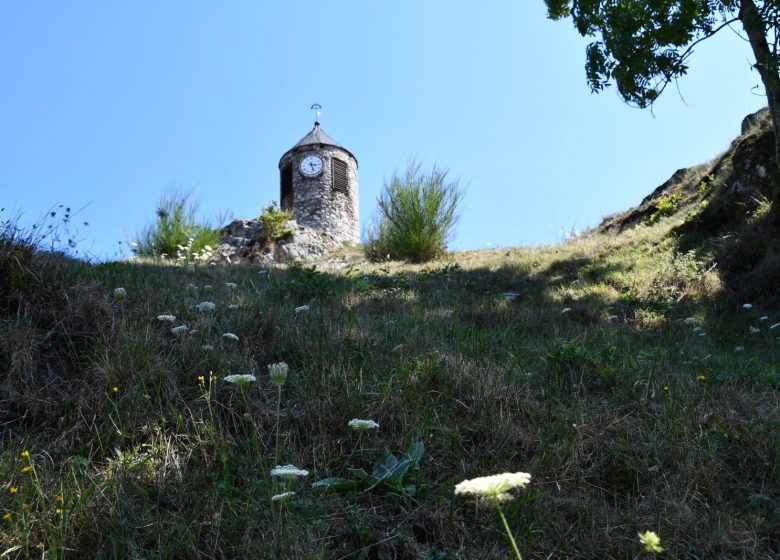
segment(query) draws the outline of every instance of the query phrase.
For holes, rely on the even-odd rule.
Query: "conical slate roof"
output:
[[[285,155],[299,148],[310,145],[324,145],[333,146],[341,149],[348,153],[355,161],[357,164],[357,160],[350,150],[347,149],[325,132],[320,125],[319,122],[315,122],[314,128],[288,151]],[[283,155],[281,159],[285,159]]]
[[[344,149],[344,147],[325,132],[320,126],[319,122],[315,122],[314,128],[296,144],[294,145],[292,149],[307,145],[316,144],[323,144],[338,147]]]

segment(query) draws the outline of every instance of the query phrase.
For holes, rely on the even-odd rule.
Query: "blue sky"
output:
[[[191,190],[205,216],[229,212],[235,217],[254,218],[268,202],[278,198],[278,159],[312,127],[311,103],[323,105],[322,127],[358,157],[361,223],[367,224],[383,182],[411,157],[449,169],[467,190],[453,247],[458,249],[541,244],[560,240],[564,230],[595,225],[605,215],[634,205],[678,168],[712,159],[738,134],[741,117],[765,104],[747,43],[728,30],[698,46],[688,75],[664,93],[652,112],[626,107],[613,91],[591,95],[584,78],[584,41],[569,23],[546,20],[543,0],[370,2],[351,0],[278,2],[252,1],[210,2],[193,0],[3,2],[0,14],[0,207],[22,211],[28,223],[58,203],[84,209],[79,217],[91,224],[80,232],[82,251],[111,259],[119,241],[129,241],[152,217],[162,191],[173,188]]]

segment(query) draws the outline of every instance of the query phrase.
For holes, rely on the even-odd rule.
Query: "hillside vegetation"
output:
[[[671,210],[600,230],[557,246],[458,253],[426,265],[365,262],[358,250],[335,255],[314,267],[178,266],[159,261],[134,261],[89,265],[37,249],[26,237],[6,228],[0,239],[0,553],[9,558],[342,558],[395,559],[508,558],[508,542],[496,514],[453,494],[454,485],[465,479],[507,471],[531,473],[531,483],[503,508],[524,558],[637,558],[641,553],[637,533],[656,530],[669,558],[777,558],[780,554],[780,350],[780,310],[773,306],[774,289],[751,284],[752,300],[738,289],[739,268],[721,270],[720,256],[737,254],[773,213],[765,203],[728,226],[729,233],[707,227],[700,200],[731,188],[722,174],[705,172]],[[306,477],[285,480],[270,474],[277,463],[307,470]],[[269,376],[270,364],[288,363],[290,372],[280,388]],[[358,432],[347,425],[354,418],[376,421],[379,428]],[[257,376],[255,382],[231,383],[224,378],[238,374]]]

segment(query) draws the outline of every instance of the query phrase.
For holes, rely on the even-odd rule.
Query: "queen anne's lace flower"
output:
[[[295,495],[296,493],[293,491],[289,491],[274,495],[271,499],[275,502],[280,501],[285,501],[289,499]]]
[[[235,341],[239,341],[239,337],[233,333],[227,332],[222,335],[224,339]]]
[[[742,308],[747,310],[752,309],[753,305],[749,303],[746,303],[742,305]]]
[[[695,323],[695,318],[693,317],[688,317],[683,320],[683,323],[687,325],[691,325]]]
[[[295,313],[296,315],[301,313],[309,311],[309,306],[307,305],[303,305],[295,308]]]
[[[119,287],[114,290],[114,298],[118,301],[123,301],[126,299],[127,295],[125,288],[121,287]]]
[[[237,284],[232,282],[226,282],[225,284],[227,288],[232,289],[233,289],[237,288]]]
[[[216,309],[216,305],[212,302],[208,301],[203,301],[196,306],[196,309],[200,312],[213,311]]]
[[[180,335],[185,334],[188,332],[188,328],[184,325],[180,325],[171,329],[171,333],[175,335]]]
[[[224,376],[223,380],[230,383],[238,383],[238,384],[254,382],[256,381],[256,376],[249,374],[230,374],[232,375]]]
[[[512,494],[508,493],[500,493],[495,495],[483,496],[479,497],[479,503],[482,507],[493,508],[512,501],[516,498]]]
[[[523,472],[517,472],[515,473],[505,473],[472,479],[463,481],[455,486],[455,494],[465,494],[479,496],[496,496],[507,492],[512,489],[525,487],[531,481],[531,475]]]
[[[269,374],[271,379],[274,384],[280,387],[284,384],[288,375],[289,370],[289,366],[284,362],[280,362],[273,364],[269,365]]]
[[[157,320],[161,322],[167,322],[171,323],[176,321],[176,316],[167,314],[162,314],[157,316]]]
[[[349,421],[348,426],[357,431],[366,431],[370,429],[377,429],[379,426],[379,424],[373,420],[359,419],[356,418]]]
[[[284,466],[277,466],[270,471],[270,475],[274,477],[279,477],[286,478],[290,479],[300,477],[304,477],[308,476],[309,472],[307,470],[298,468],[293,465],[286,465]]]

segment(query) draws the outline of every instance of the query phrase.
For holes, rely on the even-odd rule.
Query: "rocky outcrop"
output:
[[[688,212],[687,222],[675,230],[676,234],[696,232],[705,236],[728,231],[748,221],[753,213],[767,200],[772,198],[778,178],[778,171],[774,161],[774,134],[768,109],[765,108],[744,118],[741,126],[742,134],[734,140],[726,151],[708,163],[676,171],[670,178],[642,200],[638,206],[606,218],[594,231],[602,233],[616,233],[638,225],[650,223],[663,201],[673,197],[677,200],[675,212]]]
[[[310,228],[297,224],[294,220],[288,221],[287,226],[293,229],[294,233],[282,239],[274,240],[263,230],[262,223],[258,218],[251,220],[236,220],[221,230],[221,241],[217,248],[217,254],[225,261],[235,263],[240,262],[263,263],[288,263],[306,261],[318,258],[343,245],[331,235],[323,231]]]

